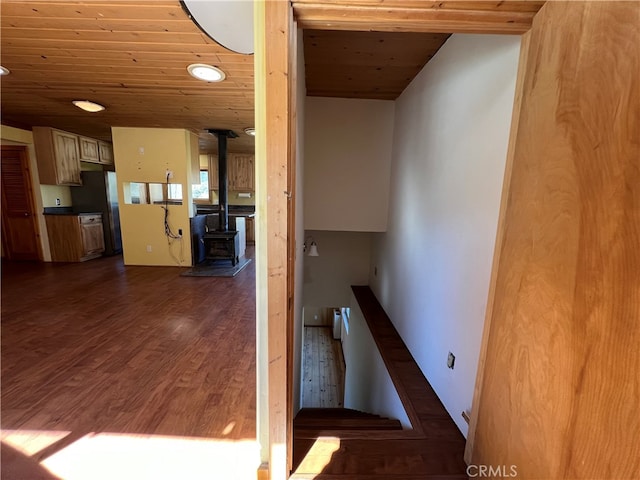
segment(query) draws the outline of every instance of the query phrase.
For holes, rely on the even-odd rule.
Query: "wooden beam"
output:
[[[293,5],[295,17],[300,27],[307,29],[334,30],[413,32],[454,33],[521,34],[527,31],[531,26],[535,11],[521,11],[515,10],[476,8],[475,2],[466,2],[468,8],[434,8],[430,2],[427,7],[415,6],[411,7],[383,4],[374,5],[331,2],[318,3],[296,2]]]

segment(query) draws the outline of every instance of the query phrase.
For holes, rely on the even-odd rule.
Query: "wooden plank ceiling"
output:
[[[254,126],[254,89],[253,56],[233,53],[218,45],[199,30],[182,9],[178,1],[148,1],[132,0],[112,2],[104,1],[3,1],[1,16],[1,62],[12,74],[2,77],[1,92],[2,123],[25,128],[38,125],[50,126],[100,139],[110,140],[110,126],[182,128],[201,133],[201,150],[214,152],[217,148],[215,138],[202,131],[207,128],[223,128],[235,130],[240,137],[229,141],[229,151],[254,152],[254,138],[242,133],[243,128]],[[206,83],[191,77],[185,68],[192,63],[212,64],[225,71],[227,79],[220,83]],[[70,103],[75,99],[88,99],[107,106],[107,110],[94,114],[83,112]]]
[[[521,34],[529,29],[534,16],[544,3],[543,1],[425,0],[293,0],[294,13],[300,27],[304,28],[304,45],[307,94],[313,96],[383,99],[391,100],[398,97],[415,76],[434,55],[452,33],[486,33]]]
[[[2,122],[25,128],[36,125],[46,125],[97,138],[110,139],[110,126],[185,128],[199,133],[208,128],[228,128],[240,133],[240,138],[229,141],[230,151],[254,152],[254,139],[241,131],[254,123],[253,57],[230,52],[207,37],[187,17],[177,0],[64,1],[60,0],[21,1],[3,0],[1,22],[2,65],[12,70],[10,75],[2,77],[1,94]],[[448,0],[293,0],[292,4],[299,26],[305,29],[306,80],[309,95],[391,99],[396,98],[441,46],[450,33],[521,33],[527,30],[542,1]],[[228,80],[217,84],[201,82],[188,75],[185,67],[192,63],[207,63],[223,68]],[[95,114],[84,113],[70,104],[72,99],[89,99],[105,105],[108,110]],[[208,134],[201,134],[201,151],[216,151],[216,140]]]
[[[304,47],[307,95],[313,96],[378,99],[395,100],[444,43],[450,34],[378,32],[362,32],[315,30],[304,30]]]

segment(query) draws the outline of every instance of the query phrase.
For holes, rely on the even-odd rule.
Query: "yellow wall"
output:
[[[124,261],[126,265],[148,265],[187,266],[191,265],[191,245],[189,239],[190,224],[189,213],[191,206],[191,186],[190,182],[192,163],[190,132],[180,129],[140,128],[112,127],[112,136],[116,170],[118,174],[118,195],[119,199]],[[164,210],[162,205],[133,205],[124,203],[123,183],[142,182],[165,183],[167,169],[174,173],[170,183],[181,183],[184,196],[183,205],[169,205],[169,226],[176,235],[180,228],[183,232],[183,239],[174,241],[170,247],[164,232]],[[147,246],[151,248],[152,252],[147,252]]]
[[[71,192],[70,187],[51,185],[44,185],[40,185],[40,191],[42,198],[43,207],[55,207],[59,206],[64,207],[72,206]],[[56,199],[60,199],[60,205],[56,205]]]
[[[58,196],[53,197],[53,205],[50,205],[44,201],[45,197],[42,187],[38,188],[39,184],[39,178],[32,132],[3,125],[0,125],[0,136],[3,144],[23,145],[27,146],[29,157],[31,176],[31,180],[33,191],[33,197],[40,236],[40,243],[44,261],[51,261],[50,249],[46,224],[43,213],[43,208],[47,206],[55,206],[55,198],[65,199],[71,206],[69,187],[48,186],[55,190]],[[47,196],[47,201],[49,200],[49,196]]]

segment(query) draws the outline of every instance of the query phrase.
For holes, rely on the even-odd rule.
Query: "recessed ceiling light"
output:
[[[226,76],[224,72],[218,68],[209,65],[203,64],[192,64],[187,67],[188,73],[197,79],[209,82],[219,82],[224,80]]]
[[[11,71],[7,68],[3,66],[0,66],[0,74],[1,76],[8,75],[10,72]]]
[[[85,111],[93,113],[98,112],[105,110],[104,106],[97,103],[86,100],[75,100],[71,102],[79,108]]]
[[[247,135],[254,136],[255,136],[255,128],[251,127],[248,127],[244,129],[244,131]]]

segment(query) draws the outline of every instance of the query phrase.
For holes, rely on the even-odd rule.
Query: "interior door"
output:
[[[29,169],[28,153],[26,147],[20,146],[2,146],[1,154],[2,221],[3,254],[9,260],[42,260],[39,238],[39,232],[35,212]]]

